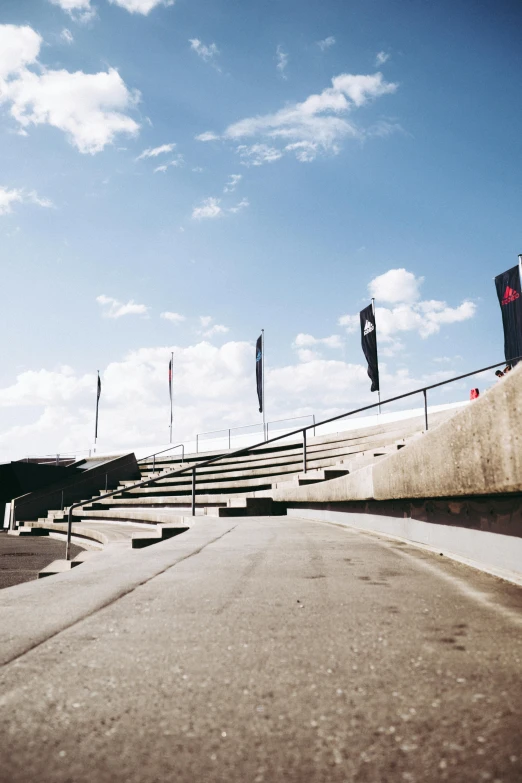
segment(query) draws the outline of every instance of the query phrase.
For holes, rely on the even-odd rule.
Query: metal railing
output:
[[[263,431],[263,426],[261,422],[229,428],[225,428],[196,434],[195,442],[196,444],[196,453],[199,453],[199,446],[202,439],[209,440],[205,436],[223,434],[223,438],[228,438],[228,449],[231,449],[231,438],[236,436],[239,430],[245,430],[255,428],[263,433],[265,440],[268,436],[269,426],[278,423],[294,421],[300,419],[304,419],[311,418],[315,426],[315,414],[304,414],[306,415],[292,417],[266,422],[266,431]]]
[[[263,446],[302,433],[303,442],[303,473],[307,472],[307,431],[316,428],[315,420],[312,424],[236,450],[217,455],[194,465],[163,473],[158,477],[142,481],[107,493],[102,497],[107,498],[135,489],[151,485],[157,481],[162,480],[191,472],[191,514],[195,517],[196,507],[196,475],[199,468],[205,467],[225,458],[238,457]],[[507,362],[503,361],[455,377],[408,392],[340,414],[318,422],[317,427],[369,410],[419,394],[423,394],[425,427],[428,431],[428,416],[427,395],[428,391],[498,367]],[[72,513],[75,508],[79,508],[92,503],[92,499],[72,504],[68,510],[68,517],[66,555],[67,560],[70,556],[70,548],[72,529]],[[519,357],[510,361],[518,361],[521,357]]]
[[[182,443],[167,448],[154,453],[145,457],[140,458],[137,462],[139,464],[144,461],[149,460],[152,456],[153,460],[153,466],[152,471],[155,472],[156,455],[157,456],[174,449],[181,448],[182,450],[181,465],[183,465],[184,461],[185,445]]]

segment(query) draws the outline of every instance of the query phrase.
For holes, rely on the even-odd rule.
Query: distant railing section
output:
[[[222,437],[228,444],[228,450],[231,446],[232,438],[249,434],[262,433],[263,437],[267,439],[270,426],[275,424],[283,425],[284,423],[291,422],[298,420],[312,420],[315,427],[315,414],[306,415],[293,417],[266,422],[265,429],[263,423],[258,423],[254,424],[216,430],[196,434],[196,453],[200,453],[200,445],[202,440],[218,440]],[[272,426],[272,430],[285,429],[285,426],[274,427]]]

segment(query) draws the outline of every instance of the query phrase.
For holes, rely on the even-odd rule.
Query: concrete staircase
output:
[[[105,498],[103,492],[85,500],[92,501],[83,507],[74,510],[74,536],[90,538],[103,544],[126,541],[136,549],[186,531],[196,521],[191,512],[192,472],[179,476],[162,476],[182,467],[193,467],[214,456],[223,456],[216,463],[197,470],[196,518],[203,515],[226,516],[260,516],[286,514],[286,505],[273,499],[280,491],[333,481],[374,463],[398,451],[423,434],[424,418],[417,417],[385,425],[308,438],[307,449],[307,472],[303,472],[303,443],[292,441],[263,445],[246,455],[230,456],[225,453],[188,454],[182,464],[180,456],[144,460],[140,464],[142,479],[157,478],[153,485],[131,489],[135,481],[122,481],[118,484],[121,494]],[[24,523],[18,534],[47,534],[62,535],[66,532],[68,508],[49,511],[46,517]],[[452,411],[431,415],[430,426],[440,423],[452,415]]]

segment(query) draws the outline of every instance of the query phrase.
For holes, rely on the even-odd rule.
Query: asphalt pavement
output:
[[[21,651],[0,669],[0,779],[6,782],[157,783],[165,781],[209,783],[354,781],[382,783],[434,781],[513,783],[522,779],[521,715],[522,589],[435,554],[395,541],[331,525],[287,517],[230,519],[224,532],[187,552],[175,564],[106,600],[106,604],[72,619],[70,625]],[[198,531],[149,548],[142,557],[174,551]],[[65,590],[94,559],[67,575],[48,579]],[[29,601],[29,585],[3,592],[13,602],[19,594]],[[34,613],[47,611],[33,592]]]
[[[37,579],[39,571],[55,560],[64,558],[65,548],[65,542],[42,536],[29,536],[25,537],[8,535],[6,531],[0,531],[0,589]],[[73,544],[71,550],[73,558],[81,552],[82,548]]]

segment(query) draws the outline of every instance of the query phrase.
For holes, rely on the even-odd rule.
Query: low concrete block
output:
[[[38,579],[53,575],[64,573],[81,564],[82,561],[70,560],[72,561],[62,560],[55,560],[38,573]]]

